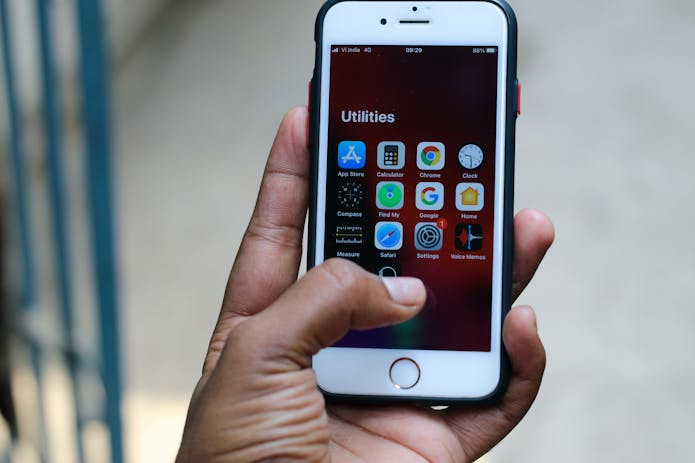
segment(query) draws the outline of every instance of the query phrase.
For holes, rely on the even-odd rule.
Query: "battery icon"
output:
[[[496,53],[496,49],[492,47],[486,49],[486,53],[491,54],[492,54]]]

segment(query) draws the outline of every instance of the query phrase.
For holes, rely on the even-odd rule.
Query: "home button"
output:
[[[407,390],[413,388],[420,381],[420,369],[418,364],[413,360],[409,358],[400,358],[391,365],[389,373],[392,384],[398,389]]]

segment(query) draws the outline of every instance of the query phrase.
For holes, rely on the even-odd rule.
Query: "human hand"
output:
[[[344,260],[332,259],[313,269],[296,281],[302,253],[302,238],[309,193],[309,159],[305,129],[308,115],[305,108],[296,108],[284,118],[268,160],[256,207],[231,271],[220,314],[204,364],[202,376],[192,398],[177,462],[256,462],[260,461],[343,462],[473,462],[498,443],[525,416],[539,389],[545,365],[545,351],[538,336],[535,316],[531,307],[512,308],[505,321],[503,339],[511,361],[512,373],[507,391],[499,405],[481,408],[451,408],[439,411],[412,405],[376,407],[325,404],[311,366],[311,356],[339,339],[350,329],[364,329],[402,322],[416,315],[425,302],[425,288],[419,280],[410,278],[381,279]],[[518,296],[530,280],[554,238],[553,226],[543,213],[525,209],[514,218],[513,298]]]

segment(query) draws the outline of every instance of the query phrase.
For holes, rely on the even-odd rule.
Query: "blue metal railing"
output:
[[[25,149],[23,141],[24,129],[18,103],[16,82],[14,72],[13,38],[10,27],[9,11],[6,0],[0,0],[0,37],[2,38],[3,62],[5,73],[5,80],[9,127],[11,167],[13,172],[14,186],[14,192],[17,209],[17,219],[19,235],[19,245],[21,252],[20,266],[21,280],[20,301],[23,307],[32,307],[36,301],[35,269],[28,211],[29,195],[26,182]]]
[[[101,373],[106,393],[106,420],[109,425],[111,440],[112,462],[122,462],[122,427],[120,406],[121,385],[117,304],[117,283],[115,263],[111,161],[111,147],[108,69],[105,51],[103,28],[104,19],[100,1],[90,0],[78,0],[78,20],[81,54],[82,97],[85,127],[87,152],[88,188],[93,250],[93,260],[97,278],[101,349]]]
[[[75,411],[75,425],[77,438],[76,447],[79,463],[85,463],[84,446],[81,438],[83,429],[83,414],[82,397],[79,391],[79,379],[78,362],[74,332],[72,282],[70,270],[70,246],[67,236],[67,224],[69,213],[65,199],[65,180],[62,151],[62,138],[58,94],[56,90],[60,88],[55,69],[54,52],[52,45],[53,30],[50,12],[50,0],[36,0],[37,23],[40,63],[42,78],[42,93],[45,139],[45,157],[48,168],[48,187],[54,246],[59,306],[64,337],[65,360],[70,378],[72,395]]]
[[[61,354],[70,378],[75,415],[75,428],[77,456],[80,463],[84,463],[83,427],[86,419],[83,398],[79,391],[82,374],[98,374],[104,386],[103,419],[110,433],[111,461],[117,463],[123,462],[121,407],[121,387],[118,319],[117,280],[115,259],[111,157],[110,104],[108,69],[104,38],[104,18],[100,0],[75,0],[79,43],[81,104],[84,133],[87,177],[85,181],[88,199],[92,262],[95,276],[99,325],[99,345],[100,361],[97,371],[90,371],[92,363],[77,351],[74,333],[74,312],[71,252],[68,236],[69,211],[66,203],[63,143],[58,76],[55,64],[52,0],[35,0],[36,22],[42,94],[44,158],[47,169],[47,186],[57,286],[56,306],[62,321],[62,338]],[[23,312],[31,311],[36,305],[38,280],[33,249],[26,152],[23,140],[26,134],[16,84],[18,79],[13,52],[12,16],[7,0],[0,0],[0,21],[3,61],[7,98],[7,116],[9,133],[11,176],[14,182],[14,211],[17,221],[17,245],[20,250],[20,287],[18,304]],[[19,327],[31,355],[32,368],[38,384],[37,405],[40,411],[40,441],[35,444],[43,462],[52,461],[47,451],[41,389],[44,340]]]
[[[18,91],[16,83],[14,69],[13,38],[8,6],[6,0],[0,0],[0,37],[2,41],[2,52],[6,92],[7,112],[7,119],[9,123],[10,154],[13,183],[17,225],[17,238],[20,251],[19,268],[20,278],[19,303],[24,312],[34,309],[36,302],[36,268],[34,263],[33,240],[29,217],[29,191],[27,186],[26,163],[26,151],[24,143],[24,127],[18,100]],[[39,346],[33,343],[29,348],[31,366],[40,392],[43,379]],[[46,461],[47,448],[46,443],[46,429],[44,417],[42,413],[38,418],[39,434],[39,440],[38,445],[42,463]],[[39,409],[44,410],[43,397],[39,391],[35,399]]]

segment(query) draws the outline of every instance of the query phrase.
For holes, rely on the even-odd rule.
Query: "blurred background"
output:
[[[0,103],[0,252],[1,256],[0,331],[0,462],[169,462],[175,457],[190,394],[197,380],[229,270],[252,207],[268,149],[284,111],[304,103],[313,64],[313,24],[320,0],[0,0],[2,60]],[[526,0],[513,2],[520,28],[519,77],[523,84],[522,116],[518,124],[516,210],[532,206],[547,211],[557,226],[557,242],[520,302],[534,304],[549,357],[546,377],[537,402],[525,421],[486,458],[486,462],[695,461],[691,438],[695,423],[695,402],[691,393],[695,379],[695,283],[693,122],[695,118],[695,4],[682,0]]]

